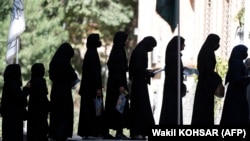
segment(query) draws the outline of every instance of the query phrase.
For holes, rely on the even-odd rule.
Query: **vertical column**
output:
[[[249,47],[250,45],[250,38],[249,40],[250,34],[250,17],[249,19],[250,13],[250,0],[245,0],[245,16],[244,21],[245,19],[244,24],[244,44]],[[249,49],[248,52],[250,52]]]

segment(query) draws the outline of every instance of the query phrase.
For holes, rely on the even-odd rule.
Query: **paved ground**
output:
[[[106,141],[116,141],[118,140],[114,140],[100,139],[76,139],[72,138],[67,140],[68,141],[94,141],[92,140],[99,141],[103,141],[101,140]],[[131,140],[134,141],[144,141],[142,140]],[[124,141],[132,141],[130,140],[121,140]],[[0,139],[0,141],[2,141],[2,139]],[[23,140],[26,141],[26,139]],[[145,139],[145,141],[146,141],[146,140]]]
[[[66,141],[94,141],[92,140],[99,141],[103,141],[101,140],[106,141],[118,141],[114,139],[105,139],[97,138],[83,139],[80,137],[76,135],[75,134],[72,138],[68,138],[68,140]],[[24,141],[26,141],[26,137],[24,134]],[[132,140],[135,141],[145,141],[143,140]],[[130,140],[121,140],[124,141],[132,141]],[[1,137],[0,140],[1,141],[2,141]],[[49,140],[52,141],[54,140]]]

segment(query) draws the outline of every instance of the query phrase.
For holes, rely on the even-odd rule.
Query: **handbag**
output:
[[[95,106],[96,116],[101,116],[102,112],[103,102],[101,97],[96,96],[95,100],[94,98]]]
[[[116,106],[116,110],[120,113],[122,114],[123,113],[126,102],[126,98],[125,94],[121,93],[118,98]]]
[[[219,84],[216,89],[215,93],[215,97],[216,96],[219,98],[223,98],[225,94],[225,86],[224,88],[223,84]]]

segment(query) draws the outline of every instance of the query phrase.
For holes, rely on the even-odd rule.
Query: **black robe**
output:
[[[49,70],[49,75],[50,79],[52,82],[52,86],[50,98],[51,102],[50,123],[50,137],[57,140],[65,140],[69,137],[72,137],[73,131],[73,122],[74,112],[72,92],[72,83],[76,81],[78,79],[74,69],[73,68],[70,61],[74,54],[73,48],[67,43],[63,43],[58,49],[50,63]]]
[[[247,125],[248,123],[248,112],[249,114],[248,108],[248,104],[246,94],[247,85],[248,85],[250,81],[250,77],[245,77],[247,76],[247,72],[243,61],[245,58],[247,52],[247,48],[244,46],[239,45],[239,46],[234,47],[229,60],[229,67],[226,76],[226,83],[228,83],[228,86],[225,99],[220,123],[222,125]]]
[[[165,77],[163,93],[163,100],[162,105],[161,114],[159,122],[159,125],[179,125],[177,124],[182,125],[183,123],[182,98],[186,93],[186,87],[183,81],[184,81],[183,73],[183,64],[181,58],[180,58],[180,67],[178,66],[178,62],[177,53],[179,53],[178,48],[178,36],[175,36],[169,43],[166,50],[165,65]],[[180,98],[178,101],[178,71],[180,71],[180,78],[179,76],[180,84]],[[184,45],[184,38],[181,38],[181,45]],[[178,113],[179,115],[180,120],[178,123]],[[178,106],[180,106],[180,111],[178,111]],[[181,57],[181,55],[180,53],[180,57]]]
[[[26,89],[22,90],[21,85],[22,87],[21,74],[21,70],[19,65],[15,64],[11,64],[6,67],[4,74],[4,84],[2,93],[1,104],[2,127],[2,140],[5,141],[23,141],[23,122],[25,114],[25,108],[27,105],[26,93]]]
[[[147,71],[148,65],[148,52],[157,44],[154,42],[149,38],[145,37],[137,46],[133,51],[130,59],[129,66],[129,76],[132,84],[131,85],[131,96],[130,101],[131,99],[130,106],[131,115],[130,124],[130,134],[132,137],[138,135],[146,136],[147,135],[150,128],[155,125],[153,114],[151,107],[148,88],[148,84],[150,83],[150,78],[148,70]],[[149,48],[152,47],[151,49]]]
[[[128,96],[127,94],[125,107],[123,113],[121,113],[116,110],[116,106],[118,98],[120,94],[119,89],[119,87],[124,87],[128,92],[127,80],[127,76],[126,74],[128,70],[128,63],[125,50],[125,42],[127,38],[127,34],[126,34],[122,32],[118,32],[114,38],[114,44],[110,54],[109,59],[107,64],[109,73],[107,83],[106,99],[105,104],[105,116],[107,127],[107,128],[111,128],[117,130],[122,130],[122,128],[127,127],[128,127],[128,115],[129,109]]]
[[[101,116],[96,116],[96,112],[95,107],[94,98],[96,98],[96,93],[97,89],[102,89],[102,88],[101,66],[99,56],[97,50],[97,48],[93,47],[94,48],[89,47],[86,52],[83,62],[82,67],[82,76],[80,88],[79,93],[81,96],[80,116],[79,117],[78,131],[77,134],[82,137],[86,136],[98,136],[102,134],[103,132],[103,114],[104,110],[102,107],[102,111]],[[99,98],[103,99],[103,96]]]
[[[216,63],[215,50],[217,50],[219,46],[219,42],[220,38],[217,35],[213,34],[209,34],[207,38],[202,47],[198,55],[198,64],[197,62],[199,75],[198,76],[198,81],[195,93],[194,103],[193,108],[193,112],[191,124],[194,125],[214,125],[214,94],[216,89],[218,85],[222,83],[222,80],[218,73],[215,70]]]
[[[27,131],[27,140],[30,141],[35,141],[33,140],[40,141],[48,141],[48,121],[49,105],[49,101],[47,96],[48,94],[48,90],[46,82],[47,81],[43,78],[44,74],[44,66],[41,64],[34,64],[32,67],[32,74],[30,82],[30,90],[28,104],[28,110]]]

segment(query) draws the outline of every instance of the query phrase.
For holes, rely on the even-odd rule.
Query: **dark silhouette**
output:
[[[198,75],[198,81],[196,89],[193,108],[193,112],[191,124],[194,125],[214,125],[214,94],[218,85],[222,83],[222,79],[221,78],[217,72],[215,72],[216,61],[215,52],[219,47],[220,38],[218,35],[214,34],[209,34],[206,39],[199,52],[197,66],[199,74]]]
[[[57,50],[51,61],[49,65],[49,75],[50,79],[52,82],[52,86],[50,98],[51,102],[50,123],[50,137],[53,139],[57,141],[66,141],[67,137],[72,137],[73,129],[73,120],[74,112],[72,92],[72,86],[74,82],[78,79],[77,75],[71,64],[71,59],[74,55],[74,53],[73,49],[69,43],[64,43],[60,45],[60,46]]]
[[[131,96],[130,100],[131,100],[130,106],[131,116],[131,121],[130,134],[132,138],[137,139],[141,139],[146,137],[150,128],[155,125],[155,123],[150,103],[148,88],[148,84],[150,84],[150,80],[153,75],[152,71],[147,70],[148,66],[148,52],[149,52],[153,51],[153,49],[157,44],[156,40],[151,36],[147,36],[139,42],[135,49],[133,51],[130,59],[129,68],[129,77],[132,83],[131,86]]]
[[[100,59],[97,50],[97,48],[101,46],[102,44],[100,40],[99,34],[93,33],[88,36],[87,41],[87,50],[83,60],[82,69],[82,78],[79,93],[81,97],[81,103],[79,120],[78,131],[78,135],[82,137],[96,136],[100,136],[103,134],[104,114],[103,103],[101,103],[101,106],[100,113],[96,113],[95,101],[93,101],[97,98],[101,100],[103,99],[102,86],[101,68]]]
[[[44,65],[41,63],[36,63],[32,65],[31,72],[31,79],[28,84],[30,89],[28,104],[28,110],[27,131],[27,141],[48,141],[48,123],[47,118],[48,120],[49,106],[49,101],[47,96],[48,94],[48,90],[46,82],[45,78],[44,80],[45,70]]]
[[[248,115],[249,113],[248,108],[248,104],[246,95],[247,85],[248,85],[250,81],[250,77],[248,77],[248,74],[245,66],[243,61],[247,58],[248,54],[248,52],[247,54],[248,49],[246,46],[242,45],[238,45],[233,48],[228,64],[228,71],[227,71],[225,83],[229,85],[226,92],[226,96],[224,101],[224,105],[221,118],[220,124],[223,125],[247,125],[248,123]]]
[[[249,125],[250,123],[250,84],[248,84],[247,89],[247,93],[246,91],[247,97],[246,95],[248,102],[249,116]],[[249,75],[250,77],[250,58],[248,58],[244,61],[246,62],[244,63],[246,67],[248,77]]]
[[[5,141],[23,141],[23,120],[27,119],[26,118],[25,115],[27,111],[26,110],[25,108],[27,105],[26,93],[29,91],[25,88],[21,88],[22,86],[21,69],[19,64],[11,64],[6,67],[6,68],[4,72],[4,84],[2,92],[1,105],[2,126],[2,140]]]
[[[184,77],[182,72],[184,71],[183,63],[182,62],[181,58],[180,58],[180,62],[178,64],[178,55],[176,54],[180,53],[180,57],[181,57],[181,52],[184,48],[185,44],[184,45],[185,40],[183,37],[179,36],[174,36],[170,41],[167,46],[166,50],[165,59],[165,79],[163,93],[163,100],[161,114],[160,118],[159,125],[178,125],[178,119],[178,115],[180,112],[180,122],[179,124],[181,125],[183,124],[182,109],[182,97],[186,95],[186,86],[183,81],[184,81]],[[178,79],[180,80],[180,85],[181,91],[180,100],[178,100]],[[180,51],[178,51],[178,37],[180,40]],[[180,111],[178,114],[178,105],[179,103],[180,105]],[[178,71],[180,71],[180,74],[179,79],[178,77]],[[179,64],[180,66],[177,65]],[[177,102],[179,101],[180,103]]]
[[[128,129],[128,116],[129,108],[128,97],[127,93],[128,93],[127,79],[126,74],[128,70],[128,63],[125,50],[126,44],[126,43],[128,36],[125,32],[120,31],[115,34],[113,41],[113,45],[107,64],[109,73],[108,77],[107,86],[106,100],[105,105],[106,123],[108,128],[116,130],[116,138],[119,139],[129,139],[123,133],[123,128],[127,127]],[[124,94],[124,96],[126,95],[126,99],[125,106],[121,114],[116,108],[118,98],[120,94]]]

